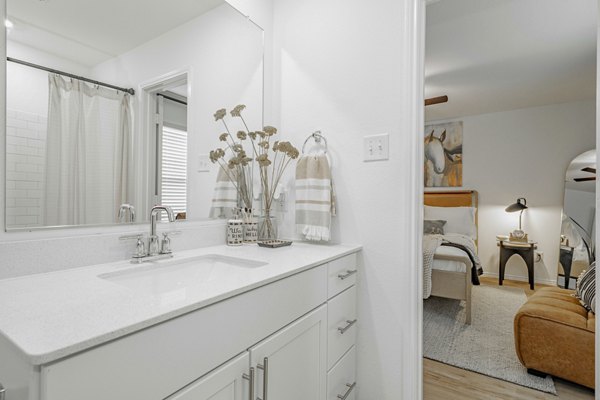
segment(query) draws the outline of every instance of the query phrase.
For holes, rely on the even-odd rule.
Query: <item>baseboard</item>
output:
[[[513,275],[505,274],[504,279],[506,279],[524,282],[528,282],[528,278],[524,276],[517,275]],[[557,286],[557,282],[554,280],[543,279],[535,278],[535,283],[536,283],[553,286]],[[498,273],[494,272],[484,272],[483,276],[489,277],[498,278]]]

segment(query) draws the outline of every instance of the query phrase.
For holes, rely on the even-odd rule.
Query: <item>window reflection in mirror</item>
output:
[[[111,5],[104,2],[92,3],[69,0],[58,2],[29,2],[7,0],[7,15],[13,26],[7,33],[7,57],[17,60],[7,62],[6,198],[6,230],[52,227],[147,222],[150,206],[160,203],[173,207],[180,220],[198,220],[208,218],[217,171],[214,165],[199,167],[211,149],[218,147],[219,127],[213,119],[214,110],[242,103],[248,105],[247,118],[256,129],[262,126],[263,66],[263,31],[223,0],[186,1],[176,7],[161,1],[125,0],[129,7],[118,6],[121,15],[115,16]],[[145,85],[183,69],[189,74],[184,81],[152,91],[144,91]],[[148,123],[149,118],[161,118],[160,130]],[[145,95],[153,95],[153,101],[145,101]]]

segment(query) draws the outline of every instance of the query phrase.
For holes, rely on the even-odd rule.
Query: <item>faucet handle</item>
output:
[[[140,233],[140,234],[127,235],[121,236],[120,235],[119,240],[137,240],[136,245],[136,250],[134,254],[133,255],[134,258],[139,258],[143,257],[147,255],[145,242],[144,241],[144,235]]]
[[[163,238],[161,242],[161,254],[168,254],[172,253],[171,246],[171,242],[169,236],[168,236],[170,232],[162,232]]]

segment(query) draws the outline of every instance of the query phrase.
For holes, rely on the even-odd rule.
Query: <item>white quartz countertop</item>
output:
[[[219,255],[266,262],[267,264],[258,268],[230,269],[204,271],[202,280],[190,290],[180,292],[175,296],[158,295],[133,289],[99,277],[119,271],[147,267],[149,263],[134,265],[127,260],[119,262],[0,280],[0,333],[22,352],[32,365],[42,365],[110,341],[214,303],[322,264],[339,257],[359,251],[362,247],[353,245],[314,245],[295,242],[292,246],[274,249],[262,248],[255,245],[247,245],[236,247],[218,246],[178,252],[173,259],[155,262],[157,264],[206,255]]]

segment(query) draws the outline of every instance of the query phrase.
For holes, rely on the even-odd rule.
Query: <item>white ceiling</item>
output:
[[[426,120],[428,121],[557,103],[595,98],[596,66],[597,0],[442,0],[427,5],[425,89],[425,98],[443,95],[449,95],[449,103],[426,107]]]
[[[224,0],[104,0],[99,1],[81,0],[7,0],[7,15],[15,25],[9,34],[9,39],[70,59],[74,59],[84,65],[91,66],[124,53],[191,20],[204,13],[224,3]]]

